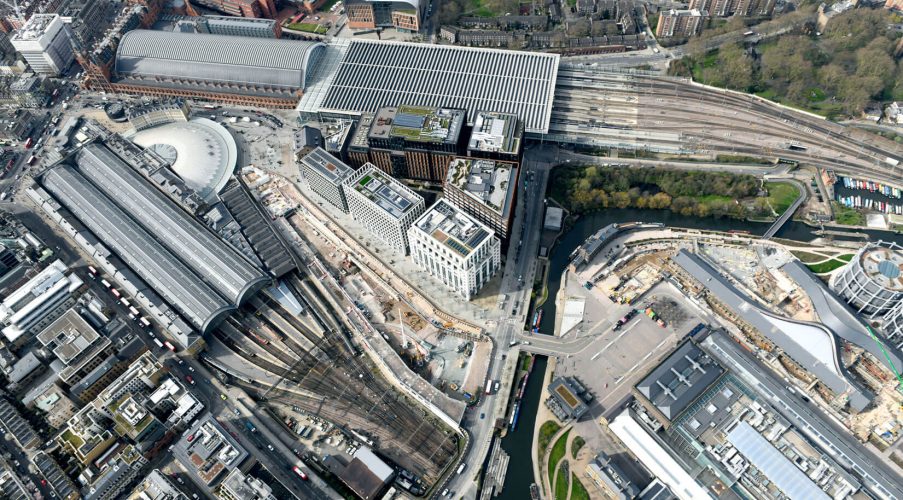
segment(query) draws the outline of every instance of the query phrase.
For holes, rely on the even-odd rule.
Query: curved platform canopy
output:
[[[184,180],[187,186],[194,190],[209,203],[215,202],[217,194],[224,188],[235,168],[237,160],[237,146],[234,138],[222,125],[205,118],[195,118],[187,122],[173,122],[141,130],[129,138],[140,146],[150,149],[166,160],[170,162],[175,173]]]
[[[144,30],[133,30],[123,36],[116,54],[115,71],[120,77],[141,79],[184,80],[289,90],[300,90],[305,88],[307,74],[326,46],[320,42]]]

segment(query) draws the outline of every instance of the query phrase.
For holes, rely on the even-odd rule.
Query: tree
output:
[[[618,191],[611,194],[611,200],[614,205],[618,208],[625,208],[629,206],[631,201],[628,193],[622,191]]]

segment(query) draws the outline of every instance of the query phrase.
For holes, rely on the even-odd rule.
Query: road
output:
[[[519,179],[521,190],[510,242],[523,242],[522,248],[512,243],[509,247],[499,293],[500,297],[507,295],[507,300],[500,299],[501,307],[491,311],[490,318],[495,321],[496,327],[490,332],[495,346],[490,364],[488,378],[499,381],[507,356],[516,356],[519,346],[510,346],[523,331],[534,277],[537,267],[537,257],[544,213],[544,197],[551,164],[541,160],[537,161],[528,150]],[[499,405],[505,405],[507,400],[497,395],[485,397],[481,407],[465,414],[464,426],[471,435],[471,446],[462,461],[468,465],[466,473],[453,475],[445,487],[465,498],[476,498],[475,473],[485,460],[493,434],[494,422],[491,416],[495,414]],[[486,414],[487,418],[477,418],[478,413]]]

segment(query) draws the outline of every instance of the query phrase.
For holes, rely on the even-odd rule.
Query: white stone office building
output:
[[[392,248],[404,254],[408,253],[408,230],[425,209],[424,199],[386,173],[367,163],[348,179],[344,187],[349,213],[373,234]]]
[[[500,242],[491,229],[448,201],[441,199],[417,220],[409,231],[412,258],[415,264],[423,270],[436,278],[463,298],[469,301],[488,282],[499,269],[501,264]]]
[[[67,69],[75,60],[74,52],[72,46],[72,35],[70,29],[58,14],[34,14],[18,31],[13,34],[10,41],[13,46],[23,57],[35,73],[57,76]]]

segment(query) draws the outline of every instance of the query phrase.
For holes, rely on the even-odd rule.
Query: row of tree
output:
[[[824,33],[817,34],[813,25],[796,29],[749,52],[739,43],[723,45],[714,57],[697,54],[688,57],[673,68],[675,73],[689,74],[698,67],[696,77],[709,84],[744,91],[768,91],[782,102],[804,107],[826,100],[838,103],[841,112],[857,117],[871,100],[889,98],[903,90],[903,68],[895,62],[894,53],[898,35],[887,27],[894,21],[892,14],[885,10],[855,9],[839,15],[829,21]]]
[[[667,209],[686,215],[744,218],[753,215],[772,215],[771,210],[765,198],[759,198],[750,207],[738,201],[757,195],[760,182],[753,176],[704,171],[690,172],[660,169],[603,168],[592,166],[560,166],[554,169],[551,181],[552,196],[564,205],[571,213],[580,214],[611,207],[618,208],[634,208]]]

